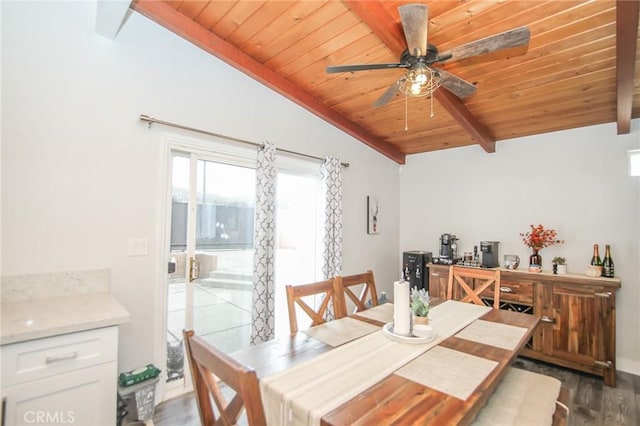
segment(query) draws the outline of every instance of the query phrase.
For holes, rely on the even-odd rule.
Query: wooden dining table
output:
[[[527,344],[540,319],[533,315],[504,310],[490,309],[464,328],[441,340],[425,353],[450,350],[459,355],[469,355],[489,361],[494,365],[469,394],[461,397],[436,389],[437,384],[429,386],[403,376],[399,370],[393,371],[362,391],[321,415],[320,425],[386,424],[408,424],[463,425],[471,423],[497,387],[522,348]],[[273,340],[232,353],[233,358],[255,369],[260,380],[266,382],[295,368],[302,371],[311,363],[330,352],[347,346],[332,346],[315,337],[311,333],[300,331],[293,335]],[[507,325],[522,330],[522,334],[509,349],[468,339],[463,333],[478,321],[483,324]],[[382,328],[387,322],[374,317],[355,313],[350,318]],[[357,348],[360,338],[344,344]],[[465,372],[462,364],[456,374],[466,375],[472,371]],[[372,309],[389,310],[389,306],[382,308],[378,307]]]

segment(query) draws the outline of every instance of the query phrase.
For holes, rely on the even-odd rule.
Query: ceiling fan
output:
[[[530,31],[528,27],[520,27],[456,47],[441,54],[434,45],[427,43],[428,11],[428,6],[423,4],[407,4],[399,7],[398,9],[408,48],[403,52],[398,63],[388,63],[330,66],[326,68],[327,73],[353,72],[367,70],[398,68],[405,68],[409,70],[387,89],[376,101],[372,106],[379,107],[386,105],[398,91],[410,97],[417,97],[431,95],[440,85],[460,98],[464,98],[476,92],[476,86],[440,68],[432,67],[432,64],[462,59],[506,49],[529,45]]]

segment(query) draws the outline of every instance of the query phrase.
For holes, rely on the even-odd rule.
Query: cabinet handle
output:
[[[595,297],[606,298],[610,298],[611,296],[611,292],[606,292],[602,293],[595,293],[594,295]]]
[[[2,399],[2,413],[0,421],[0,425],[3,426],[5,426],[6,411],[7,405],[7,399],[8,398],[4,397]]]
[[[439,277],[441,275],[438,273],[432,273],[431,276],[435,277]]]
[[[70,353],[58,356],[46,357],[45,361],[47,365],[48,364],[49,364],[62,361],[74,359],[78,357],[78,352],[72,352]]]
[[[500,292],[507,293],[513,293],[513,289],[509,288],[511,287],[502,286],[501,288],[500,286]]]
[[[594,363],[597,366],[605,368],[611,368],[612,366],[612,362],[610,361],[601,361],[595,360]]]
[[[546,315],[541,317],[541,321],[546,323],[550,323],[554,324],[555,323],[555,319],[550,318]]]

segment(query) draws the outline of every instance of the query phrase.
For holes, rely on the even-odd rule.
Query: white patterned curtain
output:
[[[325,279],[341,274],[342,266],[342,189],[341,166],[340,158],[332,157],[326,157],[321,169],[321,174],[324,193],[324,211],[325,215],[324,219],[323,236],[323,274]]]
[[[274,310],[275,300],[275,253],[276,223],[276,181],[277,175],[275,165],[276,149],[273,143],[267,142],[258,150],[256,176],[256,195],[254,245],[253,301],[251,339],[251,344],[255,345],[273,339],[275,335]]]

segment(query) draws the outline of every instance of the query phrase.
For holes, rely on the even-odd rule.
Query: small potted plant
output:
[[[417,287],[413,287],[411,290],[411,307],[414,319],[414,324],[428,324],[429,302],[429,296],[428,292],[424,289],[417,289]]]
[[[565,257],[555,256],[552,261],[554,270],[554,273],[561,274],[567,274],[567,268],[566,261]]]

